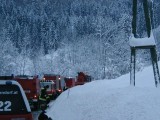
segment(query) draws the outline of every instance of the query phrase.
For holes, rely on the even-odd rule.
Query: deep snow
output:
[[[136,87],[130,86],[130,74],[124,75],[116,79],[110,80],[96,80],[81,86],[77,86],[70,89],[62,93],[47,111],[48,116],[52,117],[55,120],[160,120],[160,87],[156,88],[154,84],[154,79],[152,66],[151,66],[144,69],[143,71],[136,73]]]

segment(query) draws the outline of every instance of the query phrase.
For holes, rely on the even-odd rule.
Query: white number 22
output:
[[[10,106],[11,108],[11,102],[9,101],[3,101],[5,102],[1,101],[0,102],[0,111],[11,111]]]

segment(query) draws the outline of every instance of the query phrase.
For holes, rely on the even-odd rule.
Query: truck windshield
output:
[[[48,87],[47,91],[51,91],[54,87],[55,90],[55,84],[54,84],[50,82],[42,82],[41,81],[40,86],[43,87],[47,85],[49,85],[49,89]],[[52,85],[52,89],[51,87]]]
[[[24,114],[28,113],[27,110],[26,106],[24,102],[24,100],[22,96],[22,94],[20,90],[19,86],[12,84],[14,85],[0,85],[0,115],[16,114]]]

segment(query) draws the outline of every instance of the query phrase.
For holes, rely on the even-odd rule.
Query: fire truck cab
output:
[[[40,87],[42,88],[46,86],[47,85],[50,87],[47,89],[47,93],[50,97],[50,99],[55,99],[56,97],[55,83],[53,81],[49,80],[41,80],[40,83]]]
[[[92,77],[88,75],[83,72],[78,72],[78,75],[76,80],[75,85],[82,85],[88,82],[91,82],[92,81]]]
[[[25,93],[30,104],[30,107],[33,109],[38,109],[38,98],[40,94],[40,83],[38,77],[39,76],[32,76],[22,75],[18,75],[20,76],[15,76],[14,79],[15,80],[21,85],[24,90]]]
[[[56,93],[59,94],[62,92],[65,85],[64,77],[60,76],[61,75],[49,74],[44,74],[43,79],[46,80],[50,80],[54,82],[55,84]]]
[[[27,99],[22,87],[21,86],[17,81],[11,80],[1,80],[0,83],[0,120],[33,120],[33,116],[32,116],[30,107]]]

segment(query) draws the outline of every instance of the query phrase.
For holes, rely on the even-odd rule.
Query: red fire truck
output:
[[[50,97],[50,99],[55,99],[56,98],[56,94],[55,83],[51,80],[41,80],[40,83],[40,87],[43,88],[47,85],[50,87],[47,89],[47,93]]]
[[[64,78],[65,82],[65,89],[71,88],[71,87],[75,86],[75,81],[76,79],[72,77],[66,77]]]
[[[64,90],[62,89],[66,86],[65,85],[64,77],[59,75],[51,74],[44,74],[43,79],[44,80],[50,80],[54,82],[55,83],[55,87],[57,94],[59,94]]]
[[[40,79],[39,81],[38,76],[33,76],[21,75],[17,75],[19,76],[15,76],[13,79],[17,81],[19,84],[20,82],[20,84],[24,90],[25,93],[30,104],[30,107],[33,109],[37,109],[38,107],[38,98],[40,94]]]
[[[82,85],[88,82],[91,82],[92,78],[92,77],[88,75],[83,72],[78,72],[78,76],[76,78],[72,77],[66,77],[64,78],[65,82],[65,90],[74,86],[81,85]]]
[[[91,82],[92,79],[91,76],[88,75],[83,72],[78,72],[77,81],[76,79],[75,85],[82,85],[86,83],[87,82]]]
[[[83,85],[85,83],[86,79],[86,75],[82,72],[78,72],[77,80],[76,81],[76,85]]]

